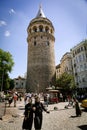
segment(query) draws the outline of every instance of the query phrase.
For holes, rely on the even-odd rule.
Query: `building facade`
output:
[[[58,64],[56,67],[56,79],[60,78],[61,74],[61,64]]]
[[[54,28],[52,22],[47,18],[45,16],[41,7],[40,6],[38,13],[36,17],[32,20],[31,21],[27,29],[28,35],[27,39],[28,45],[28,54],[27,71],[27,79],[26,88],[27,92],[42,92],[46,91],[46,89],[49,85],[50,83],[54,82],[55,78],[55,63],[54,46],[55,39],[54,34]]]
[[[20,76],[17,77],[19,78],[14,78],[14,89],[18,90],[19,91],[25,91],[26,87],[26,78],[24,78]]]
[[[64,54],[60,61],[60,64],[56,66],[56,78],[59,78],[62,74],[66,72],[67,73],[73,75],[72,61],[72,57],[70,52],[68,52]]]
[[[69,74],[73,74],[72,65],[72,57],[70,52],[66,52],[68,53],[65,53],[61,59],[60,63],[61,61],[61,73],[64,74],[62,73],[67,72]]]
[[[87,40],[83,41],[71,49],[72,57],[72,61],[73,69],[74,77],[77,88],[87,88]]]

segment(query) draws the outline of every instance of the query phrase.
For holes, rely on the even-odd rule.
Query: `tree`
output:
[[[75,83],[73,75],[67,73],[64,73],[60,76],[61,77],[56,80],[56,86],[60,87],[66,90],[71,90],[75,88]]]
[[[14,80],[12,79],[10,79],[10,85],[9,89],[13,89],[14,87]]]
[[[12,56],[9,52],[3,51],[5,50],[0,49],[0,87],[1,91],[9,88],[9,83],[10,77],[9,79],[9,74],[12,70],[12,68],[14,64]]]

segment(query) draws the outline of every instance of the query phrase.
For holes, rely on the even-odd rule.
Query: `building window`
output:
[[[77,53],[80,53],[80,49],[81,48],[77,49]]]
[[[49,29],[46,25],[45,31],[48,32],[49,32]]]
[[[76,64],[76,60],[74,58],[74,64]]]
[[[18,85],[17,81],[16,84],[17,85]]]
[[[43,37],[44,36],[41,36],[41,40]]]
[[[79,55],[79,62],[83,61],[82,60],[81,55]]]
[[[22,85],[23,87],[23,82]]]
[[[83,65],[80,65],[80,72],[83,71]]]
[[[86,63],[84,63],[84,70],[86,70],[87,68]]]
[[[73,57],[75,57],[75,54],[73,52]]]
[[[77,54],[76,50],[75,52],[75,56]]]
[[[82,53],[83,61],[85,60],[85,56],[83,52],[83,55]]]
[[[34,33],[35,32],[37,32],[37,27],[35,25],[33,28]]]
[[[76,64],[74,64],[74,69],[76,66]]]
[[[48,42],[47,40],[46,45],[50,46],[48,45],[50,44],[49,41]]]
[[[78,58],[76,56],[76,63],[78,63]]]
[[[36,46],[36,41],[34,41],[34,46]]]
[[[81,47],[81,51],[83,51],[83,47]]]
[[[85,77],[83,77],[82,80],[82,82],[85,82]]]
[[[41,24],[39,27],[39,31],[42,32],[43,32],[43,26]]]

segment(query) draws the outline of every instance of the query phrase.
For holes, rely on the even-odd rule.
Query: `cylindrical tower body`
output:
[[[28,34],[27,40],[28,44],[28,55],[27,72],[27,82],[26,86],[27,92],[45,92],[47,87],[49,86],[49,84],[55,81],[55,63],[54,46],[55,39],[54,36],[54,28],[50,20],[48,19],[44,16],[42,11],[40,7],[38,14],[36,18],[31,21],[29,25],[27,30]]]

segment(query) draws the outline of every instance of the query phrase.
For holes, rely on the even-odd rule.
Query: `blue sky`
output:
[[[70,51],[70,49],[80,42],[86,38],[87,38],[87,0],[0,0],[0,48],[4,50],[5,51],[9,51],[12,55],[13,59],[15,63],[13,70],[10,75],[11,78],[15,78],[19,76],[19,75],[23,77],[27,70],[27,45],[28,45],[26,40],[27,38],[27,31],[26,31],[29,24],[32,19],[35,18],[39,9],[39,6],[41,3],[43,11],[46,17],[51,20],[54,26],[55,30],[55,61],[56,65],[59,64],[62,57],[65,53]]]

